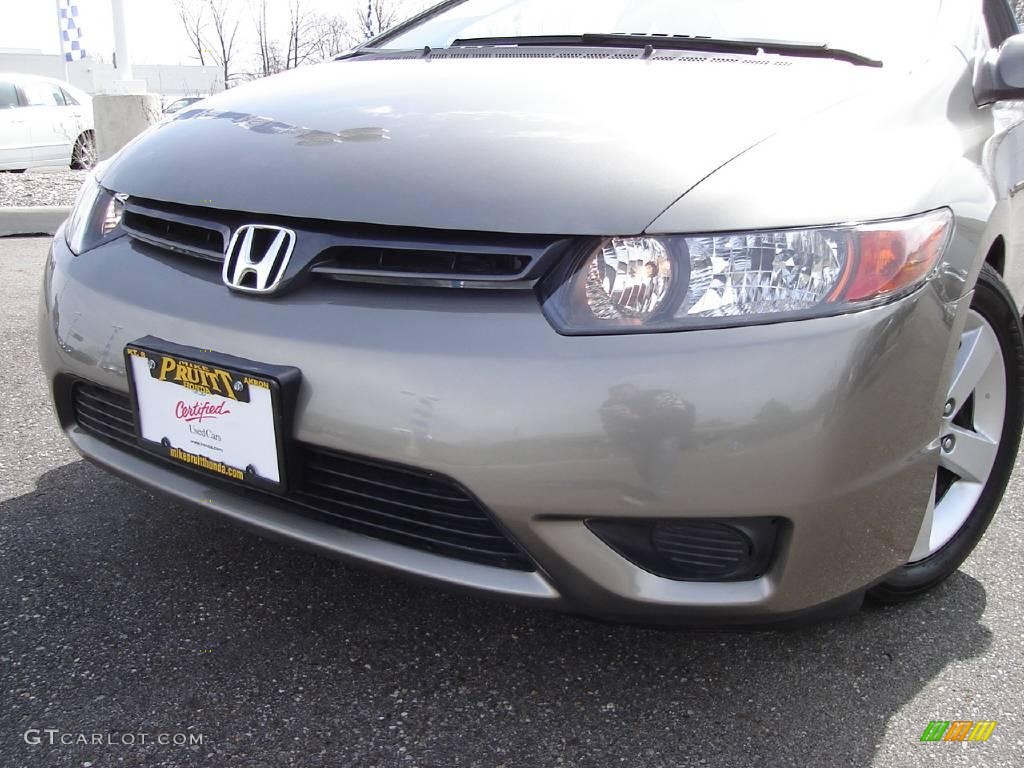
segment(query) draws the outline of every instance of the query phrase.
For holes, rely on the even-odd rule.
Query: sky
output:
[[[196,64],[177,14],[174,0],[124,0],[128,13],[128,32],[132,62],[143,64]],[[23,48],[41,50],[46,53],[59,53],[59,45],[56,15],[56,0],[0,0],[0,48]],[[110,0],[77,0],[84,37],[84,46],[88,52],[98,54],[107,61],[112,59],[113,39]],[[249,0],[233,0],[239,11],[242,20],[239,35],[244,61],[256,55]],[[353,17],[356,7],[365,7],[365,0],[302,0],[303,4],[316,11]],[[270,21],[283,35],[288,19],[288,0],[267,0],[274,15]],[[403,5],[404,15],[408,16],[431,3],[426,0],[396,0]]]

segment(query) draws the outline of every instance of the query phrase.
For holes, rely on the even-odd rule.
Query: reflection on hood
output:
[[[390,130],[378,127],[367,127],[353,128],[338,132],[329,132],[296,125],[270,118],[242,112],[210,109],[195,109],[183,112],[174,120],[205,119],[227,120],[240,128],[257,133],[272,135],[296,135],[298,146],[316,146],[335,143],[380,141],[390,139]]]

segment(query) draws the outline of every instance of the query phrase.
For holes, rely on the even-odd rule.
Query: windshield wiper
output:
[[[681,35],[607,34],[593,34],[490,37],[456,39],[449,47],[533,46],[568,47],[621,47],[702,51],[756,55],[763,53],[787,56],[836,59],[860,66],[883,67],[883,62],[849,50],[831,47],[827,44],[791,42],[774,40],[714,38],[708,37],[693,37]]]

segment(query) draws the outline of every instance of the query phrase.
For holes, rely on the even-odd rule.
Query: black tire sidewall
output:
[[[1016,462],[1024,414],[1024,330],[1013,299],[997,272],[986,264],[979,277],[970,308],[981,314],[991,326],[998,339],[1003,356],[1006,372],[1006,413],[998,450],[991,474],[969,518],[953,538],[939,550],[924,560],[903,566],[869,592],[869,596],[884,602],[900,601],[936,586],[955,572],[974,549],[986,531],[1001,501]]]

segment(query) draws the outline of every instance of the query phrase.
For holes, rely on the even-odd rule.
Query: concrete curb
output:
[[[38,207],[0,207],[0,237],[20,235],[53,235],[70,214],[72,207],[58,206],[42,206]]]

